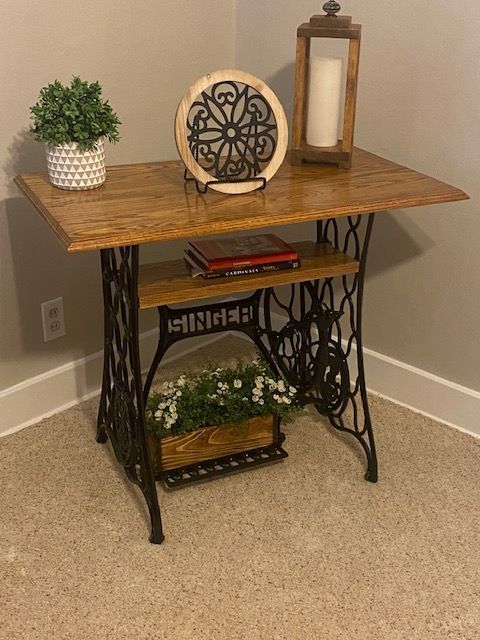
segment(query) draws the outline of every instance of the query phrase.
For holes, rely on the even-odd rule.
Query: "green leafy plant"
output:
[[[254,416],[278,415],[284,419],[300,408],[296,399],[297,390],[282,379],[277,379],[264,360],[258,358],[250,363],[238,362],[234,368],[223,368],[210,365],[199,375],[183,374],[174,382],[165,382],[159,392],[152,393],[148,400],[146,410],[147,428],[155,435],[161,437],[178,435],[188,433],[202,427],[244,422]]]
[[[118,128],[120,121],[107,100],[102,100],[102,88],[98,82],[88,83],[75,76],[72,80],[70,86],[64,86],[57,80],[41,89],[38,101],[31,109],[32,125],[30,130],[36,140],[53,147],[68,143],[76,143],[81,150],[92,150],[99,138],[105,137],[111,142],[119,141]]]

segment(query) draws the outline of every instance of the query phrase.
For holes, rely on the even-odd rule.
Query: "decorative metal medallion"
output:
[[[265,98],[248,85],[228,81],[218,83],[203,91],[200,98],[194,102],[188,116],[187,125],[189,132],[188,140],[192,154],[205,170],[219,178],[230,179],[250,179],[259,175],[272,159],[276,148],[277,134],[277,126],[271,107]]]
[[[227,193],[242,193],[263,187],[278,169],[285,156],[288,136],[287,123],[283,109],[275,95],[262,81],[241,71],[230,70],[213,72],[196,82],[189,90],[178,107],[175,130],[177,147],[187,169],[196,181],[213,189]]]

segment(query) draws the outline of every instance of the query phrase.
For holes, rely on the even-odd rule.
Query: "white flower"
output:
[[[289,388],[289,392],[292,396],[293,395],[297,393],[297,389],[295,387],[291,386]]]
[[[169,410],[171,414],[175,414],[176,412],[176,404],[174,404],[172,403],[169,408]]]
[[[252,392],[254,396],[256,396],[261,397],[263,394],[262,390],[258,388],[254,388]]]
[[[264,403],[263,397],[262,399],[261,397],[258,401],[260,405],[263,405]]]
[[[183,375],[182,376],[181,375],[177,381],[177,386],[182,387],[184,387],[186,383],[186,377],[187,376]],[[177,394],[178,396],[178,392],[177,390]]]
[[[240,388],[242,387],[242,381],[239,379],[235,379],[233,383],[235,388],[239,389]]]
[[[175,395],[178,397],[182,396],[182,391],[178,390],[177,390]]]
[[[223,383],[219,381],[217,384],[217,387],[221,389],[223,388]]]
[[[160,419],[162,416],[162,412],[160,410],[156,410],[158,411],[155,411],[154,416],[156,419]]]
[[[280,397],[278,394],[273,394],[273,399],[277,401],[279,401]]]
[[[280,392],[284,392],[286,391],[285,384],[283,380],[279,380],[278,383],[278,389]]]
[[[244,397],[243,396],[242,401],[247,401],[248,403],[249,399],[246,397]]]
[[[264,380],[263,376],[259,376],[255,378],[255,385],[258,389],[262,389],[264,387],[263,380]]]
[[[165,402],[161,402],[159,405],[159,409],[161,410],[165,409],[167,405],[166,404]]]
[[[291,404],[291,402],[292,402],[290,398],[286,397],[284,397],[283,400],[283,402],[287,404]]]
[[[259,399],[255,396],[254,397],[253,395],[252,400],[254,403],[258,402]]]

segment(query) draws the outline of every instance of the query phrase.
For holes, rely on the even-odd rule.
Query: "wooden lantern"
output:
[[[332,163],[342,168],[349,168],[351,164],[354,131],[361,32],[361,25],[353,24],[350,16],[336,15],[340,9],[340,5],[333,0],[329,0],[323,7],[327,15],[315,15],[311,17],[310,22],[300,25],[297,32],[295,92],[292,143],[292,164],[299,164],[303,162]],[[331,147],[317,147],[307,144],[306,139],[308,88],[309,84],[310,46],[311,38],[334,38],[349,39],[349,44],[343,127],[343,135],[336,145]]]

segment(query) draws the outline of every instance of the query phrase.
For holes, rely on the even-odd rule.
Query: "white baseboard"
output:
[[[480,438],[480,392],[476,391],[366,348],[364,355],[368,391]],[[44,418],[64,410],[98,394],[102,374],[103,352],[98,352],[34,377],[0,392],[0,436],[11,434]],[[142,362],[149,362],[156,346],[158,333],[156,329],[141,335],[140,348]],[[186,341],[180,343],[178,351],[172,356],[165,358],[164,362],[172,361],[199,348],[198,344],[187,349]],[[202,345],[218,340],[225,334],[218,334],[202,340]]]
[[[476,437],[480,437],[480,392],[458,384],[418,368],[365,348],[364,353],[364,358],[367,386],[369,391],[467,433]]]
[[[364,364],[368,391],[405,407],[476,437],[480,437],[480,392],[458,384],[413,366],[364,347]],[[278,313],[271,313],[275,325],[282,326],[286,319]],[[352,371],[352,376],[356,375],[356,357],[354,356],[349,363]],[[347,348],[347,342],[343,340],[343,348]]]
[[[103,365],[103,351],[99,351],[33,377],[0,392],[0,437],[11,434],[54,414],[69,408],[100,393]],[[158,340],[158,328],[143,333],[140,337],[140,352],[141,362],[151,362]],[[167,363],[200,348],[198,343],[188,348],[188,341],[181,341],[173,355],[167,355],[162,362]],[[221,333],[202,339],[201,347],[221,338]]]

